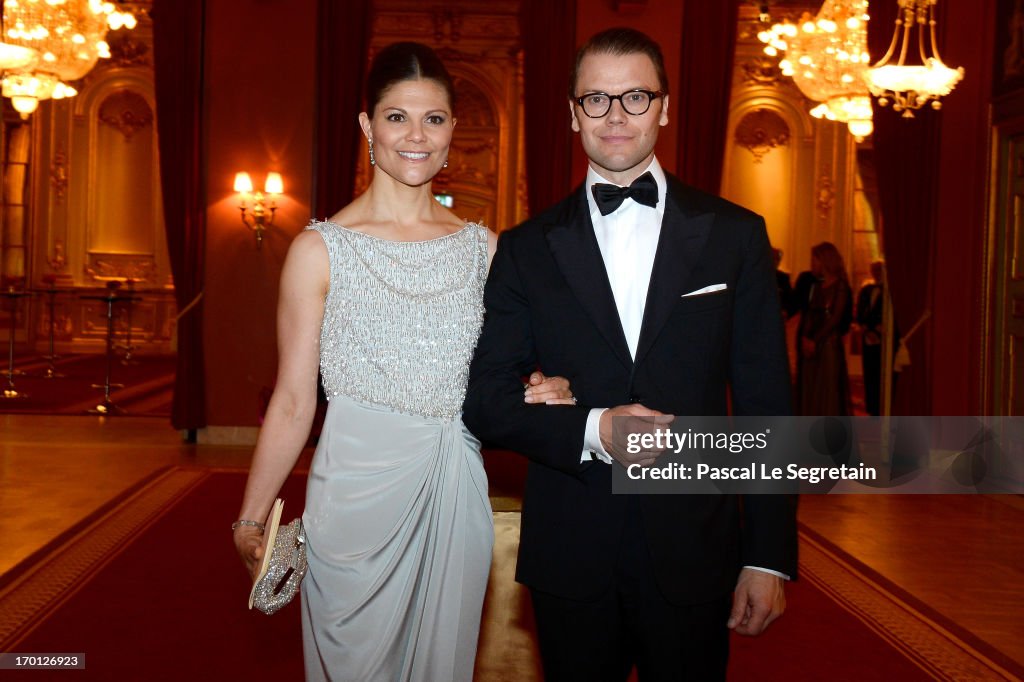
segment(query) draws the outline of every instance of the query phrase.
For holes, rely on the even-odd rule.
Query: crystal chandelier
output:
[[[870,60],[867,47],[868,0],[825,0],[816,17],[803,13],[800,27],[788,22],[778,23],[757,35],[760,41],[767,44],[763,51],[771,57],[786,52],[779,64],[783,74],[791,77],[804,95],[820,104],[810,111],[813,116],[846,123],[850,132],[858,142],[873,131],[870,95],[864,76]]]
[[[37,108],[39,101],[51,98],[57,99],[74,96],[78,92],[68,83],[85,76],[95,65],[98,59],[110,57],[109,47],[104,40],[109,29],[134,28],[137,22],[133,14],[118,12],[113,3],[100,0],[3,0],[3,46],[0,50],[0,66],[4,71],[2,82],[2,96],[11,98],[13,106],[25,118]],[[2,60],[6,48],[16,49],[32,57],[19,65]]]
[[[951,69],[943,63],[936,46],[935,0],[898,0],[899,6],[892,41],[886,55],[865,74],[870,91],[879,98],[879,104],[885,107],[892,99],[894,111],[902,111],[905,118],[913,118],[912,112],[931,100],[931,107],[937,110],[941,108],[940,97],[948,95],[964,75],[964,68]],[[918,50],[921,63],[917,65],[906,65],[906,57],[913,39],[912,35],[916,24],[918,31]],[[930,41],[926,47],[925,37],[926,23],[928,27]],[[899,57],[895,64],[890,63],[898,48]],[[926,48],[930,46],[930,56]]]
[[[34,50],[18,45],[14,45],[0,41],[0,71],[10,69],[21,69],[34,67],[38,60],[38,53]]]

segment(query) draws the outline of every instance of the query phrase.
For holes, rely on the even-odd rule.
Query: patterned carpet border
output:
[[[88,578],[121,553],[139,535],[164,514],[187,493],[211,474],[208,470],[193,470],[174,467],[157,476],[113,506],[83,522],[56,547],[48,547],[44,556],[33,555],[30,567],[19,567],[18,576],[0,588],[0,651],[10,651],[41,622],[86,583]]]
[[[0,584],[0,651],[10,651],[40,623],[85,584],[88,578],[116,557],[139,535],[173,507],[181,498],[220,468],[192,469],[172,467],[150,478],[123,497],[104,507],[25,562],[14,569],[14,578]],[[954,630],[927,613],[861,569],[853,559],[814,532],[801,527],[801,575],[935,679],[1018,680],[1020,675],[975,646]]]
[[[800,564],[801,576],[829,596],[839,605],[896,648],[927,673],[940,680],[1020,680],[1019,676],[1005,668],[976,647],[908,603],[882,585],[871,580],[844,559],[840,553],[801,529]]]

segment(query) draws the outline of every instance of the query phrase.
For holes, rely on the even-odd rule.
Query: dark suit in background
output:
[[[813,285],[821,281],[810,271],[803,271],[798,275],[788,300],[782,302],[789,317],[802,313],[808,308],[812,291]]]
[[[783,250],[776,248],[772,249],[775,273],[777,284],[779,301],[786,318],[789,317],[788,309],[789,303],[793,293],[791,278],[788,272],[783,271],[780,267],[783,256]]]
[[[775,271],[779,300],[782,309],[788,315],[788,304],[793,295],[793,290],[789,273],[781,270]]]
[[[856,321],[861,328],[862,338],[862,362],[865,404],[866,413],[877,417],[880,413],[880,392],[883,310],[883,288],[881,284],[871,282],[862,287],[858,295],[856,311]]]

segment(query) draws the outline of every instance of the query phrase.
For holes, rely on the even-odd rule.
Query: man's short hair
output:
[[[649,57],[654,65],[659,82],[658,87],[662,92],[667,94],[669,90],[661,48],[654,40],[641,31],[624,27],[615,27],[600,32],[591,37],[577,52],[574,66],[571,74],[569,95],[571,100],[577,96],[576,87],[581,63],[587,54],[608,54],[618,56],[640,53]]]

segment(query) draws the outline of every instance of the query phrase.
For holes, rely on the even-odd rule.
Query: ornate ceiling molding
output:
[[[744,86],[777,87],[782,79],[781,71],[778,67],[777,61],[763,55],[744,60],[740,65]]]

